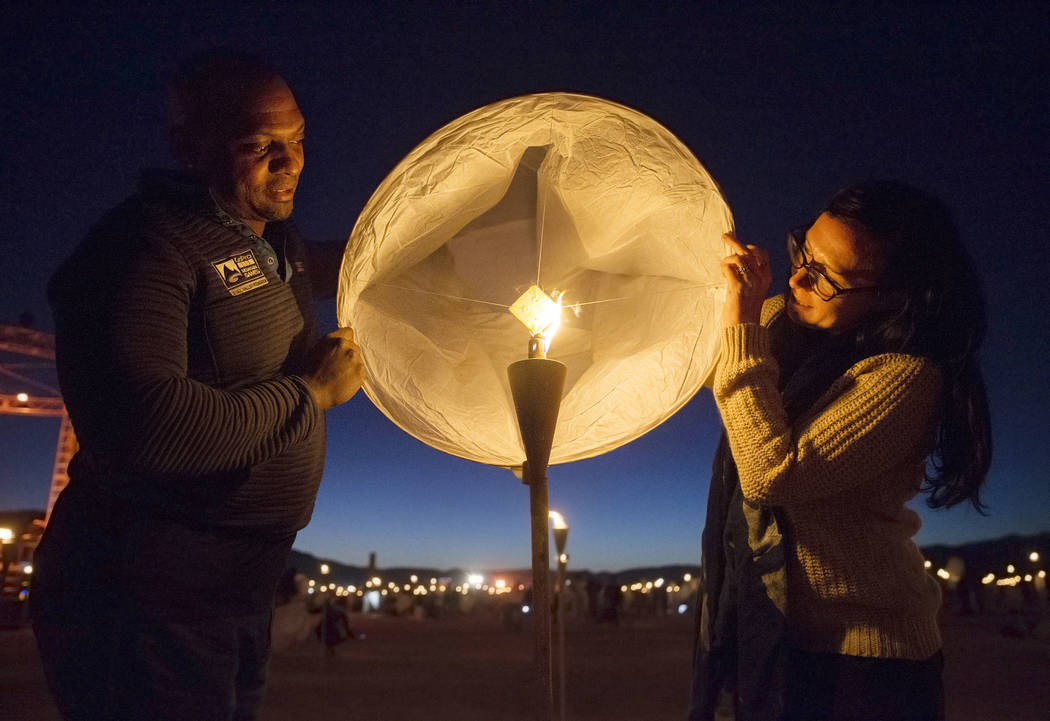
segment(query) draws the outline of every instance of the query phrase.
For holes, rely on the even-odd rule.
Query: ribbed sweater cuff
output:
[[[307,399],[309,405],[315,414],[319,414],[323,415],[323,411],[317,405],[316,399],[309,387],[309,385],[305,379],[297,375],[289,375],[287,377]]]
[[[759,324],[749,323],[742,323],[723,328],[722,341],[722,364],[731,366],[744,365],[752,365],[758,358],[770,355],[770,349],[767,329]]]

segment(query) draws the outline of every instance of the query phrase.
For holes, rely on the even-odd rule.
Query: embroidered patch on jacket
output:
[[[249,249],[217,261],[212,261],[213,266],[230,294],[235,296],[266,284],[269,282],[259,265],[252,250]]]

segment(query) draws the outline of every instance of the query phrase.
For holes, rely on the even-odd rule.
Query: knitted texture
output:
[[[755,504],[781,507],[788,520],[793,548],[788,564],[788,619],[792,642],[806,650],[870,657],[926,659],[942,646],[936,618],[940,603],[939,585],[924,570],[922,556],[912,540],[920,525],[919,516],[904,505],[919,492],[941,392],[940,370],[928,359],[900,354],[882,354],[859,361],[834,383],[793,426],[788,423],[778,388],[779,367],[771,352],[767,328],[757,324],[741,324],[724,328],[721,354],[714,376],[713,390],[726,430],[744,496]],[[777,298],[764,309],[766,317],[783,301]]]

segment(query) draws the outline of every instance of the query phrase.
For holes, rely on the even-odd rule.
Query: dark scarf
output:
[[[694,662],[692,698],[688,721],[711,721],[723,690],[736,694],[736,721],[775,721],[783,716],[787,650],[786,639],[786,554],[790,552],[790,530],[779,508],[756,506],[743,499],[737,471],[724,430],[714,460],[702,546],[701,586],[698,602],[698,628]],[[779,388],[789,423],[794,425],[842,373],[860,359],[850,336],[839,337],[795,325],[781,311],[769,324],[772,352],[780,367]]]

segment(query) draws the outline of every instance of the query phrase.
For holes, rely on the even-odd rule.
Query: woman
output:
[[[766,252],[726,236],[733,253],[721,262],[727,285],[721,353],[712,390],[726,429],[714,468],[704,540],[700,624],[690,718],[785,719],[943,719],[941,640],[937,622],[941,593],[911,538],[920,526],[919,516],[904,505],[922,489],[934,509],[968,501],[981,511],[979,491],[990,462],[990,436],[986,398],[976,355],[985,327],[980,287],[947,211],[938,200],[903,184],[873,181],[839,191],[812,224],[789,235],[790,280],[787,294],[766,300],[772,277]]]

